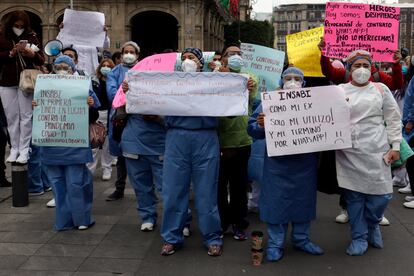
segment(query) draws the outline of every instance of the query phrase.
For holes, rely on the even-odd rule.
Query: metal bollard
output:
[[[29,202],[28,190],[27,179],[27,164],[13,163],[12,164],[12,183],[13,203],[12,201],[13,207],[23,207],[28,206]]]

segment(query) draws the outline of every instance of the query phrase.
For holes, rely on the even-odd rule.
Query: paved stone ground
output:
[[[231,235],[225,236],[223,256],[216,258],[209,257],[203,247],[199,232],[194,225],[192,236],[186,240],[185,247],[172,256],[166,257],[160,256],[161,240],[158,227],[155,232],[145,233],[139,231],[140,222],[137,216],[135,198],[131,189],[127,189],[125,198],[115,202],[106,202],[105,197],[112,192],[113,181],[103,182],[96,175],[94,184],[95,188],[95,199],[93,209],[96,225],[86,231],[53,232],[54,210],[46,208],[45,204],[52,197],[51,193],[36,197],[30,197],[30,206],[22,208],[12,208],[11,188],[0,188],[0,246],[0,275],[154,275],[177,275],[181,276],[192,275],[311,275],[414,275],[414,210],[402,208],[403,196],[396,193],[386,213],[391,222],[391,226],[382,228],[385,246],[382,250],[371,248],[363,257],[350,257],[345,254],[345,249],[349,241],[349,232],[348,225],[342,225],[332,222],[338,211],[338,196],[318,195],[318,217],[312,226],[312,239],[326,251],[324,256],[310,256],[293,249],[289,242],[286,248],[285,257],[277,263],[264,262],[260,267],[253,267],[250,263],[250,241],[241,242],[233,240]],[[259,221],[256,214],[251,214],[249,218],[251,225],[249,230],[265,230],[265,225]]]

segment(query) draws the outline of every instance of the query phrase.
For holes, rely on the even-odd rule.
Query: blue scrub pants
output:
[[[50,185],[47,180],[44,173],[44,169],[41,163],[41,152],[39,147],[32,145],[31,150],[30,157],[28,161],[28,191],[31,193],[38,193],[43,192],[50,187]]]
[[[268,247],[266,251],[268,261],[277,261],[283,257],[285,240],[288,224],[272,224],[268,223],[268,233],[269,237],[268,242]],[[320,247],[312,243],[309,238],[310,232],[310,222],[306,222],[302,223],[292,223],[292,232],[291,237],[293,246],[297,249],[313,255],[322,255],[323,251]]]
[[[148,155],[139,155],[137,159],[125,158],[127,170],[131,185],[133,186],[135,192],[137,203],[137,209],[143,223],[149,222],[150,223],[156,224],[157,216],[156,210],[157,200],[154,189],[154,180],[155,182],[155,187],[159,193],[161,192],[162,178],[162,171],[163,165],[160,156]]]
[[[388,203],[392,199],[392,194],[378,195],[372,195],[344,189],[344,195],[347,205],[347,210],[349,218],[349,222],[351,227],[351,233],[352,241],[347,250],[348,255],[362,255],[367,249],[369,243],[378,248],[382,248],[383,246],[379,223],[383,216]]]
[[[284,248],[286,233],[288,228],[288,224],[272,224],[268,223],[268,236],[269,234],[268,247],[271,248],[273,247],[278,248]],[[305,223],[292,223],[292,231],[291,235],[292,243],[296,246],[302,246],[310,241],[309,237],[310,233],[310,221]]]
[[[167,132],[166,141],[165,160],[164,160],[162,193],[163,201],[163,217],[161,231],[161,235],[165,242],[176,245],[182,244],[184,240],[182,232],[188,218],[188,212],[190,185],[191,179],[193,183],[193,189],[195,197],[195,206],[198,213],[199,227],[203,240],[205,246],[222,244],[220,219],[218,211],[217,202],[218,171],[219,167],[219,144],[216,130],[199,130],[169,129]]]
[[[93,197],[93,189],[92,176],[85,164],[76,164],[74,165],[48,165],[47,168],[48,177],[53,190],[56,203],[56,219],[54,228],[58,231],[72,229],[81,225],[88,226],[94,223],[91,217],[91,213]]]

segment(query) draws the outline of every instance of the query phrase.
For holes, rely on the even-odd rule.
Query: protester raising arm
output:
[[[370,80],[376,82],[382,82],[392,91],[403,88],[403,80],[402,67],[400,63],[401,55],[399,51],[396,51],[394,55],[394,62],[392,68],[393,72],[392,76],[389,75],[381,71],[378,72],[374,66],[371,67],[371,76]],[[345,83],[353,79],[349,73],[349,79],[345,79],[346,77],[346,69],[342,68],[337,68],[333,67],[331,63],[330,58],[322,55],[320,61],[322,72],[328,79],[336,84]],[[318,48],[322,51],[326,44],[322,36],[320,43],[318,44]],[[372,76],[377,72],[379,80]]]

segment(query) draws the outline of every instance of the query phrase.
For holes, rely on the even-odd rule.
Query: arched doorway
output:
[[[145,11],[138,14],[131,18],[130,22],[131,28],[131,39],[136,42],[137,42],[141,49],[140,59],[156,53],[160,53],[168,49],[175,51],[178,49],[178,22],[176,18],[168,13],[157,11]]]
[[[42,44],[43,34],[42,25],[42,21],[40,17],[34,13],[29,11],[25,10],[29,17],[32,30],[37,34],[37,37],[40,43],[41,44]],[[3,23],[6,19],[10,13],[6,13],[1,19],[1,23]]]

